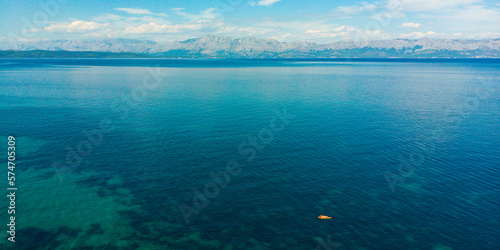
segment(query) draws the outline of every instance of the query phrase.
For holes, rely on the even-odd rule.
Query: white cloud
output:
[[[500,36],[500,32],[483,32],[479,33],[473,34],[467,36],[468,38],[473,39],[498,39]]]
[[[404,15],[398,5],[394,6],[391,4],[384,4],[383,2],[379,2],[369,3],[364,2],[358,5],[344,6],[338,7],[332,11],[332,16],[336,18],[352,18],[355,16],[363,18],[365,17],[369,17],[373,20],[378,21],[390,20],[394,18],[403,17]]]
[[[328,32],[327,30],[307,30],[306,33],[313,34],[317,33],[321,33]]]
[[[219,17],[219,15],[216,10],[215,8],[209,8],[203,11],[202,11],[198,14],[191,14],[184,12],[184,8],[175,8],[171,10],[173,11],[172,12],[180,16],[182,16],[193,21],[204,20],[210,20]]]
[[[199,24],[180,24],[174,25],[164,24],[162,25],[154,23],[150,23],[148,24],[144,24],[137,27],[130,26],[125,28],[124,33],[125,34],[147,34],[170,33],[177,33],[182,31],[193,30],[199,30],[202,26]]]
[[[370,18],[380,23],[385,23],[393,21],[391,20],[398,18],[403,17],[406,15],[400,10],[397,9],[393,10],[389,10],[377,12],[376,14],[371,16]]]
[[[339,27],[334,29],[333,31],[338,32],[346,31],[350,32],[351,31],[355,31],[356,29],[356,28],[349,26],[343,25]]]
[[[418,39],[426,37],[434,38],[451,39],[495,39],[499,37],[500,37],[500,32],[486,32],[468,33],[468,34],[460,32],[452,33],[438,33],[431,31],[425,33],[419,32],[415,32],[403,34],[399,34],[398,38]]]
[[[365,29],[361,29],[357,27],[346,25],[342,25],[334,24],[326,20],[300,20],[284,22],[286,21],[279,21],[265,20],[267,21],[254,23],[255,26],[275,29],[276,30],[274,38],[285,41],[305,41],[321,43],[330,43],[334,41],[355,39],[372,40],[389,38],[389,35],[378,27],[369,27]],[[282,36],[285,34],[290,34],[286,36]]]
[[[57,33],[83,33],[96,30],[101,29],[108,26],[109,25],[108,23],[104,24],[98,23],[93,21],[89,22],[80,20],[73,22],[69,24],[57,24],[48,26],[43,28],[44,31],[52,32]]]
[[[163,13],[153,13],[149,10],[147,9],[129,8],[115,8],[115,10],[120,11],[122,11],[132,15],[153,15],[166,17],[167,15]]]
[[[479,5],[472,5],[455,9],[441,13],[422,13],[418,15],[419,18],[436,21],[436,25],[442,30],[446,30],[451,33],[451,32],[469,34],[489,32],[500,32],[500,9]]]
[[[431,14],[427,15],[422,15],[422,17],[425,17],[437,19],[460,20],[469,22],[473,23],[479,21],[497,22],[496,23],[500,22],[500,10],[493,8],[487,8],[486,6],[478,5],[473,5],[465,7],[459,9],[455,9],[447,13],[443,13],[432,15]]]
[[[420,23],[408,22],[410,23],[403,23],[401,26],[401,27],[406,28],[418,28],[422,26]]]
[[[362,5],[342,6],[341,6],[334,10],[334,13],[340,15],[350,15],[357,14],[361,12],[370,11],[374,11],[377,7],[377,6],[373,4],[363,3]]]
[[[439,35],[433,31],[429,31],[425,33],[421,32],[413,32],[404,34],[400,34],[399,37],[399,38],[403,38],[418,39],[426,37],[430,37],[434,36]]]
[[[483,32],[471,34],[466,34],[459,32],[458,32],[451,35],[449,35],[445,38],[464,39],[495,39],[500,37],[500,32]]]
[[[260,6],[269,6],[273,4],[282,1],[280,0],[261,0],[257,2],[248,2],[253,6],[257,5]]]
[[[407,12],[411,12],[434,11],[444,11],[448,9],[457,7],[461,6],[470,5],[476,3],[481,2],[481,0],[391,0],[390,3],[394,6],[399,7],[402,11]]]

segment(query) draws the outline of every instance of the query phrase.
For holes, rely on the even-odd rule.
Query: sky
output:
[[[0,6],[0,41],[100,39],[117,38],[149,40],[160,42],[184,40],[209,35],[237,37],[247,37],[270,38],[285,42],[298,41],[307,41],[321,43],[329,43],[339,41],[378,40],[399,38],[414,39],[424,38],[471,39],[500,38],[500,3],[496,0],[382,0],[378,1],[296,0],[208,0],[204,1],[184,0],[144,0],[140,1],[122,0],[109,1],[95,0],[80,1],[70,0],[19,0],[15,1],[1,1]]]

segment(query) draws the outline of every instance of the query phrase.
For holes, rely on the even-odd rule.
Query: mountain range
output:
[[[415,40],[405,39],[336,42],[328,44],[320,44],[302,41],[294,42],[281,42],[274,39],[261,39],[253,37],[236,38],[209,35],[199,38],[195,38],[182,41],[170,42],[158,42],[142,40],[124,39],[98,39],[76,40],[64,40],[17,42],[0,41],[0,51],[47,51],[50,58],[50,51],[67,51],[117,53],[128,53],[142,55],[146,57],[193,58],[393,58],[500,58],[500,39],[476,40],[461,40],[424,38]]]

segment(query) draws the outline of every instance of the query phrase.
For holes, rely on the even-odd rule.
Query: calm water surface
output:
[[[8,134],[17,137],[17,164],[16,249],[313,249],[337,248],[342,249],[500,249],[500,60],[418,60],[332,61],[218,60],[0,60],[0,122],[1,150],[6,151]],[[5,197],[0,204],[3,222],[8,223],[7,201]],[[0,243],[1,249],[15,249],[5,240]],[[226,176],[227,163],[238,170]],[[331,216],[332,220],[317,220],[320,214]]]

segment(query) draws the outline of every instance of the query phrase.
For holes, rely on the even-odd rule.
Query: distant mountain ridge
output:
[[[200,38],[195,38],[182,41],[161,43],[151,41],[127,39],[103,39],[69,40],[38,41],[30,42],[10,42],[0,41],[0,50],[30,51],[34,50],[57,51],[82,51],[116,53],[127,53],[142,54],[146,56],[155,56],[181,58],[341,58],[345,57],[356,58],[386,58],[390,57],[409,58],[500,58],[500,39],[476,40],[465,40],[435,39],[425,38],[416,40],[402,39],[366,41],[356,42],[352,41],[323,44],[308,42],[282,42],[272,39],[261,39],[253,37],[236,38],[208,35]]]

